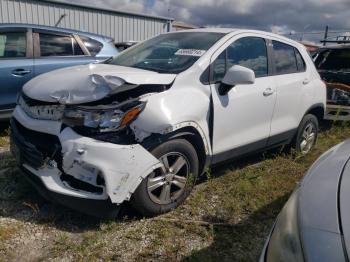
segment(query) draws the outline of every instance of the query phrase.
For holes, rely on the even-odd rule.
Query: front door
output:
[[[213,64],[213,84],[212,84],[214,112],[213,127],[213,163],[218,162],[265,147],[269,138],[271,121],[276,100],[276,96],[275,85],[272,79],[268,77],[269,71],[267,55],[267,45],[265,39],[257,37],[244,37],[234,41],[217,57]],[[230,90],[227,95],[220,95],[218,91],[220,85],[220,81],[223,77],[225,73],[232,65],[240,65],[252,69],[255,73],[255,83],[246,85],[237,85]]]

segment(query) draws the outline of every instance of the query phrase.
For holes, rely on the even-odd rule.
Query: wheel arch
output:
[[[303,115],[311,114],[315,115],[319,122],[321,122],[324,118],[325,113],[325,109],[324,104],[320,103],[318,103],[313,105],[306,111],[307,112]]]
[[[163,135],[161,134],[154,134],[147,138],[140,144],[148,150],[152,150],[159,145],[167,141],[182,138],[189,142],[196,150],[199,162],[199,175],[201,175],[210,164],[210,157],[204,141],[199,131],[195,127],[191,126],[186,126],[169,133]]]

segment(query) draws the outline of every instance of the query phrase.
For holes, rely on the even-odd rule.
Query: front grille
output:
[[[54,159],[57,163],[60,168],[62,164],[61,147],[58,137],[51,135],[39,132],[34,131],[26,128],[20,124],[14,117],[11,121],[11,141],[17,147],[19,152],[13,152],[19,154],[20,161],[29,165],[34,168],[38,168],[44,165],[46,159]]]
[[[27,115],[33,118],[43,120],[48,120],[57,121],[61,120],[63,115],[64,109],[64,105],[50,103],[37,101],[38,100],[32,100],[23,94],[19,97],[18,102],[19,105]]]

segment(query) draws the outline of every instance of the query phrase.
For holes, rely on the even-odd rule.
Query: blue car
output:
[[[18,93],[26,82],[36,76],[46,72],[65,67],[102,61],[118,54],[118,50],[114,46],[113,39],[108,37],[79,31],[52,27],[27,24],[0,24],[0,120],[9,118],[16,103],[16,98]]]

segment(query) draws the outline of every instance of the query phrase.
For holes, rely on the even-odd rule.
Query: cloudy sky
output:
[[[325,26],[329,24],[330,30],[334,31],[350,29],[350,0],[72,0],[68,1],[86,4],[93,6],[110,8],[156,15],[169,16],[181,21],[199,26],[205,26],[236,27],[251,28],[272,31],[276,33],[287,34],[291,32],[317,32],[324,31]],[[322,38],[322,34],[298,34],[293,36],[298,39],[302,37],[307,40],[318,41]]]

